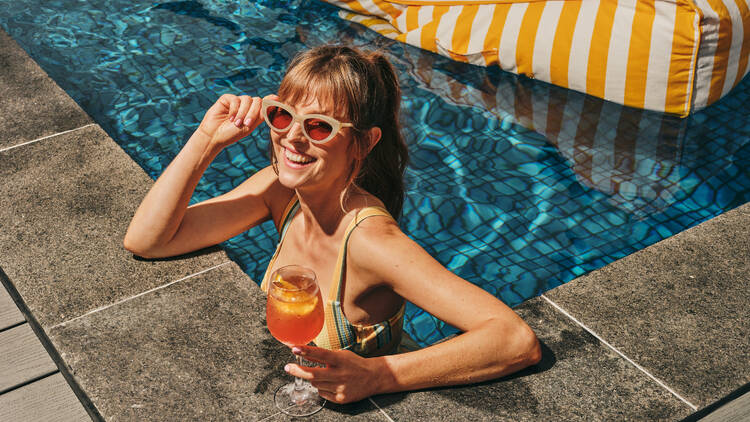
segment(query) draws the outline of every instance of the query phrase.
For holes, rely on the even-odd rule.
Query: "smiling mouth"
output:
[[[284,155],[286,159],[292,163],[302,165],[310,163],[317,160],[311,157],[302,155],[297,153],[295,153],[284,147]]]

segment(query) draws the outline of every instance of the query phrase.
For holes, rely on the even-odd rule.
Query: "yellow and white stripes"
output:
[[[582,92],[586,92],[588,80],[587,67],[589,63],[600,63],[602,59],[596,56],[592,59],[589,54],[600,52],[592,44],[597,13],[601,3],[597,1],[583,1],[581,5],[577,19],[577,23],[574,28],[570,51],[568,71],[568,83],[566,87]],[[596,39],[599,46],[605,37],[597,35]]]
[[[457,60],[485,66],[496,65],[507,71],[538,79],[628,106],[684,115],[713,103],[728,93],[748,72],[748,57],[750,53],[750,0],[546,0],[447,1],[329,0],[348,11],[340,13],[343,18],[360,23],[390,38],[423,48]]]
[[[643,66],[643,63],[648,63],[651,50],[651,44],[654,32],[653,28],[656,12],[654,2],[637,2],[634,13],[633,22],[631,28],[631,33],[630,44],[643,46],[639,48],[628,49],[627,55],[623,54],[623,57],[627,57],[626,74],[623,96],[624,100],[623,103],[630,105],[636,108],[645,108],[645,97],[648,72],[648,66]]]
[[[631,38],[619,37],[612,37],[608,49],[608,55],[604,78],[607,82],[604,88],[602,97],[607,98],[622,98],[624,103],[625,93],[625,85],[627,80],[628,58],[628,54],[623,54],[623,52],[629,52],[631,43],[633,37],[631,31],[633,24],[637,4],[637,0],[622,0],[617,4],[622,4],[626,6],[616,8],[612,17],[612,33],[618,34],[627,33],[631,33]]]
[[[670,88],[674,91],[674,87],[669,87],[668,82],[672,49],[674,38],[673,30],[670,24],[677,11],[677,5],[673,3],[661,2],[654,2],[654,19],[648,51],[645,51],[649,60],[645,63],[640,63],[646,70],[646,78],[643,108],[658,110],[658,105],[663,104],[666,110],[667,94]],[[687,110],[680,110],[680,114],[686,114]]]
[[[539,23],[537,32],[535,39],[532,60],[534,67],[533,73],[535,78],[547,81],[551,81],[552,60],[553,56],[550,52],[552,52],[555,44],[555,35],[558,26],[561,22],[561,16],[565,2],[561,1],[551,1],[545,5],[539,18]]]

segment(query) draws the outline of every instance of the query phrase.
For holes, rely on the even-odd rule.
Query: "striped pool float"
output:
[[[748,72],[748,57],[750,53],[750,0],[565,0],[425,1],[349,0],[327,0],[343,9],[339,14],[342,18],[361,24],[387,37],[447,56],[455,60],[483,66],[496,65],[506,71],[537,79],[630,107],[657,111],[683,116],[710,105],[728,93]]]

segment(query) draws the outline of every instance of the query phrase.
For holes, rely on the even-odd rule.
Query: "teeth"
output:
[[[303,156],[292,152],[287,149],[284,149],[284,151],[286,158],[295,163],[300,164],[305,164],[314,161],[314,159],[312,158]]]

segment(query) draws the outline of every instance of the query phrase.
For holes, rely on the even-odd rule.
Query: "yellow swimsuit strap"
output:
[[[275,251],[269,263],[261,284],[261,289],[265,292],[267,292],[267,287],[268,279],[270,276],[270,272],[276,259],[284,239],[285,235],[293,216],[294,216],[299,208],[299,202],[296,195],[294,195],[286,207],[282,215],[281,222],[279,228],[280,237]]]
[[[405,306],[401,306],[395,314],[386,320],[379,323],[368,325],[352,324],[346,317],[342,308],[342,287],[345,281],[345,269],[348,240],[352,232],[361,222],[370,217],[377,216],[386,216],[392,218],[386,210],[380,207],[368,207],[359,211],[346,230],[337,260],[328,297],[324,307],[325,315],[324,328],[315,340],[317,346],[332,349],[349,349],[361,355],[376,355],[386,353],[392,350],[394,345],[400,341],[401,336],[402,322]]]

